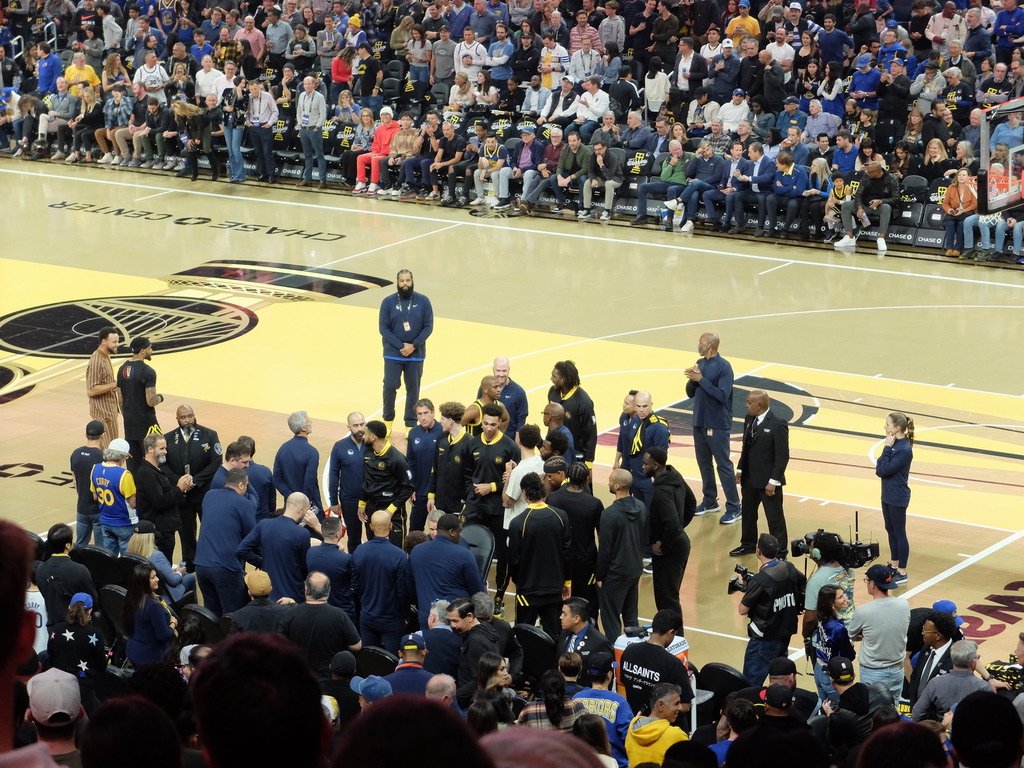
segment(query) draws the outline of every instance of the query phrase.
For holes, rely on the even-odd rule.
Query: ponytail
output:
[[[914,441],[914,423],[912,418],[901,412],[891,412],[889,417],[893,424],[903,432],[912,445]]]

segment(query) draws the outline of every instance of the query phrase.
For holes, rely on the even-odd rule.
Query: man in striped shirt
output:
[[[104,426],[104,432],[100,438],[100,448],[105,449],[110,441],[119,437],[119,425],[120,403],[117,383],[114,374],[110,357],[118,351],[120,340],[119,332],[113,327],[105,327],[98,333],[98,346],[90,357],[86,372],[87,393],[91,418],[101,421]]]

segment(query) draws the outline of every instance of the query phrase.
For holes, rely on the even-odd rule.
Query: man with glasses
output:
[[[898,586],[895,581],[896,570],[887,565],[876,564],[867,569],[864,580],[871,602],[858,607],[848,625],[848,629],[851,640],[862,640],[858,655],[861,681],[866,684],[876,683],[889,690],[895,703],[901,698],[904,681],[904,659],[906,648],[906,636],[910,618],[910,608],[906,599],[892,596],[890,592]]]

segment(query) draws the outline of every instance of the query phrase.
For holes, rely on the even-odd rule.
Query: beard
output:
[[[158,464],[162,465],[166,463],[167,460],[166,455],[159,455],[157,458]]]
[[[411,285],[407,287],[398,287],[398,293],[399,297],[403,300],[407,300],[411,299],[415,286]]]

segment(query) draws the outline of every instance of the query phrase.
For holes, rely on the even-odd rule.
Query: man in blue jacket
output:
[[[771,189],[771,184],[774,178],[775,166],[764,154],[763,145],[755,141],[748,147],[748,155],[752,166],[748,172],[740,177],[740,181],[749,186],[728,198],[726,206],[726,222],[734,212],[736,218],[733,227],[729,230],[729,234],[738,234],[745,226],[745,208],[748,203],[755,203],[757,210],[757,226],[755,237],[764,236],[765,206],[767,196]]]
[[[741,176],[749,174],[753,167],[753,163],[743,157],[744,147],[742,142],[736,140],[730,147],[729,154],[721,168],[721,172],[714,189],[705,190],[703,194],[704,207],[712,222],[714,231],[720,231],[729,227],[735,213],[735,204],[730,204],[730,199],[743,189],[749,189],[749,185],[741,180]],[[717,207],[718,203],[724,205],[726,212],[724,221],[720,218]]]
[[[360,616],[360,633],[363,644],[381,647],[397,655],[406,624],[406,616],[413,594],[408,559],[403,551],[388,540],[392,525],[391,513],[382,509],[373,513],[370,519],[370,526],[373,537],[358,548],[352,557],[352,587],[361,609]]]
[[[412,577],[415,584],[420,625],[423,630],[428,629],[428,616],[431,605],[438,599],[450,601],[460,597],[468,597],[478,592],[486,591],[486,584],[482,578],[474,556],[467,547],[460,546],[462,525],[458,515],[447,513],[440,517],[437,523],[437,537],[415,547],[410,555],[409,560]]]
[[[494,360],[492,367],[492,372],[500,392],[500,401],[505,405],[509,418],[509,422],[505,432],[511,439],[515,440],[519,430],[525,423],[529,413],[528,403],[526,393],[522,386],[510,378],[510,360],[505,357],[499,357]],[[478,397],[483,393],[479,392]]]
[[[309,442],[308,437],[312,430],[312,423],[306,411],[297,411],[288,416],[288,426],[294,436],[279,448],[274,461],[273,476],[275,488],[287,499],[291,494],[298,492],[305,494],[318,518],[322,519],[324,513],[319,490],[319,453]]]
[[[37,61],[37,68],[38,88],[40,95],[56,94],[57,90],[56,84],[63,71],[59,58],[51,52],[50,46],[45,42],[40,42],[37,47],[39,57]]]
[[[992,28],[995,36],[997,62],[1010,65],[1013,51],[1016,46],[1015,40],[1024,34],[1024,10],[1020,9],[1016,0],[1004,0],[1002,10],[997,13]]]
[[[218,616],[238,610],[248,604],[248,596],[244,580],[244,564],[237,553],[239,546],[256,525],[256,505],[247,495],[248,481],[245,469],[233,468],[228,470],[223,487],[207,491],[202,502],[203,521],[197,541],[195,560],[197,580],[203,595],[205,606]]]
[[[239,544],[235,552],[237,556],[269,574],[273,588],[271,598],[274,602],[285,596],[301,603],[305,598],[305,578],[307,574],[306,554],[310,546],[311,530],[322,536],[320,522],[312,511],[308,497],[301,493],[294,493],[286,498],[283,515],[260,521]]]
[[[413,274],[409,269],[399,271],[396,278],[397,293],[382,300],[379,315],[379,330],[382,337],[384,364],[383,399],[383,420],[388,424],[389,430],[395,418],[395,399],[402,377],[406,388],[406,400],[404,418],[405,426],[410,428],[416,424],[415,404],[419,398],[419,391],[426,351],[426,342],[433,330],[433,315],[431,303],[425,295],[415,292]]]
[[[793,155],[787,151],[782,151],[776,158],[776,169],[771,190],[766,200],[767,216],[767,229],[769,233],[777,228],[778,210],[784,206],[786,210],[784,222],[781,226],[781,236],[784,240],[789,237],[789,229],[799,212],[800,203],[809,184],[807,171],[802,167],[795,164]]]
[[[438,441],[443,433],[442,426],[435,418],[434,404],[428,399],[420,399],[415,404],[417,424],[409,433],[407,444],[406,457],[414,490],[412,511],[409,523],[409,531],[423,531],[428,511],[427,505],[433,467]]]
[[[336,442],[331,451],[329,466],[328,484],[332,515],[343,517],[347,531],[347,549],[350,555],[358,547],[362,539],[364,525],[358,515],[358,503],[361,497],[363,484],[366,420],[362,413],[352,411],[347,418],[347,424],[350,431],[349,435]]]
[[[684,210],[683,220],[680,231],[689,232],[693,230],[701,195],[706,191],[715,189],[725,163],[722,158],[714,155],[710,142],[702,142],[696,152],[696,156],[688,163],[685,174],[689,181],[677,200],[666,200],[666,207],[673,211]]]
[[[694,446],[696,460],[702,477],[703,499],[696,509],[695,517],[719,511],[713,462],[716,466],[726,499],[726,512],[719,522],[723,524],[733,524],[741,518],[741,509],[733,463],[730,457],[730,434],[733,420],[732,411],[734,373],[731,364],[718,353],[720,339],[716,333],[705,332],[698,339],[698,352],[700,357],[695,364],[684,371],[687,377],[686,394],[692,401]]]

